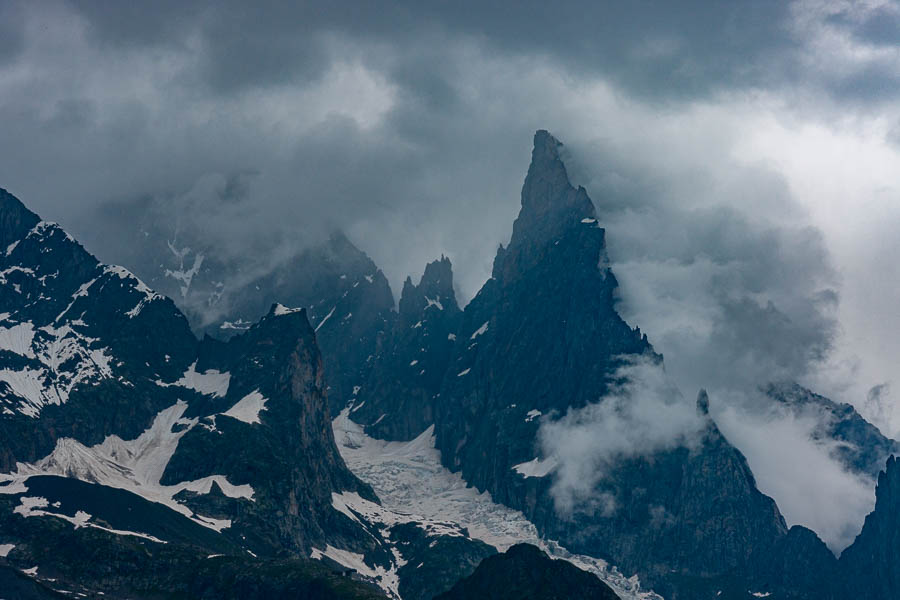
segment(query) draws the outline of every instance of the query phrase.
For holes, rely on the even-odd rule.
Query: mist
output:
[[[695,403],[685,399],[666,374],[661,364],[652,359],[640,357],[615,371],[614,378],[623,382],[617,385],[603,398],[580,409],[571,409],[560,418],[545,417],[541,423],[538,438],[543,460],[555,464],[551,492],[557,510],[563,515],[599,511],[608,516],[616,512],[616,500],[608,494],[597,494],[596,486],[620,460],[638,457],[648,457],[657,452],[681,446],[696,447],[706,426],[705,418],[698,413]]]

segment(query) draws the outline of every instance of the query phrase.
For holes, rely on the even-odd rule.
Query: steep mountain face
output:
[[[305,311],[274,305],[266,316],[246,332],[224,343],[206,337],[200,345],[196,368],[200,372],[229,373],[228,387],[219,394],[208,394],[185,409],[182,419],[198,419],[198,425],[183,433],[159,483],[173,486],[219,473],[231,484],[252,486],[254,498],[221,503],[217,510],[252,544],[251,550],[258,555],[275,555],[287,551],[306,555],[325,542],[351,549],[360,532],[330,505],[332,492],[350,491],[377,502],[373,493],[349,472],[336,450],[325,396],[322,363]],[[202,506],[204,496],[188,495],[184,501]],[[362,551],[376,550],[377,544],[365,543]]]
[[[900,443],[883,435],[880,430],[862,417],[851,404],[838,403],[815,393],[797,384],[771,384],[764,389],[767,395],[797,417],[814,419],[813,439],[838,442],[833,450],[834,458],[843,464],[849,471],[875,479],[882,470],[888,457],[893,454],[900,454]]]
[[[866,518],[862,531],[851,546],[844,551],[840,558],[841,572],[846,590],[846,596],[869,600],[893,598],[900,597],[900,569],[897,564],[897,552],[900,547],[900,460],[891,455],[886,464],[886,468],[878,476],[875,509]]]
[[[645,336],[628,326],[615,312],[613,296],[617,283],[607,264],[604,230],[598,226],[594,207],[583,188],[572,188],[559,154],[559,142],[545,131],[537,132],[532,159],[522,192],[522,209],[515,223],[509,248],[500,248],[494,263],[492,276],[464,310],[455,352],[442,387],[436,422],[437,443],[446,465],[461,472],[470,485],[499,491],[513,466],[533,459],[534,437],[540,421],[534,416],[581,406],[601,398],[610,382],[610,375],[628,355],[655,356]]]
[[[614,375],[621,366],[637,361],[660,365],[662,360],[639,330],[630,328],[615,311],[616,281],[606,258],[604,231],[597,222],[594,206],[583,188],[573,188],[559,155],[560,143],[545,131],[538,131],[522,195],[522,207],[509,246],[498,251],[492,276],[464,311],[454,354],[441,389],[435,417],[437,442],[444,464],[480,490],[488,490],[494,499],[523,512],[548,539],[558,540],[572,551],[607,559],[668,598],[715,598],[728,581],[749,590],[750,582],[773,579],[766,561],[778,550],[789,531],[774,502],[759,492],[745,459],[723,436],[705,411],[700,410],[705,425],[695,446],[654,450],[650,454],[619,459],[597,485],[593,497],[611,499],[610,510],[559,511],[553,499],[554,457],[539,456],[536,435],[543,415],[561,414],[600,401],[616,382]],[[819,540],[800,537],[814,554],[825,547]],[[759,593],[779,593],[775,587]]]
[[[428,264],[417,286],[407,277],[401,296],[398,313],[390,334],[377,352],[374,366],[367,382],[360,390],[351,413],[354,421],[365,426],[366,432],[374,437],[395,440],[409,440],[415,438],[434,422],[434,401],[439,391],[454,348],[461,314],[454,294],[452,267],[448,258],[443,258]]]
[[[335,494],[347,493],[376,504],[375,494],[348,471],[335,446],[320,354],[305,310],[274,305],[261,321],[227,342],[194,338],[187,321],[170,300],[155,293],[125,269],[101,264],[55,224],[42,221],[5,191],[0,196],[0,241],[3,247],[0,296],[0,499],[4,500],[0,541],[5,559],[26,568],[23,561],[40,559],[39,567],[63,572],[67,581],[80,582],[72,564],[66,565],[39,549],[48,529],[88,530],[106,552],[118,557],[122,536],[183,549],[178,552],[268,557],[300,557],[346,553],[368,561],[372,573],[396,571],[395,557],[376,527],[333,506]],[[109,593],[137,582],[129,576],[141,568],[112,573],[106,584]],[[127,515],[116,508],[131,505]]]
[[[510,548],[507,552],[486,558],[470,576],[461,580],[449,591],[436,597],[436,600],[463,600],[473,598],[490,598],[496,600],[577,600],[588,598],[599,600],[618,600],[618,596],[594,575],[581,570],[565,561],[552,559],[532,545],[520,544]]]

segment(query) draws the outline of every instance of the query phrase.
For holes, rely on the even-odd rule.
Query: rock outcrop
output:
[[[448,257],[428,263],[418,286],[407,277],[400,299],[399,310],[390,333],[377,352],[374,366],[366,384],[360,390],[352,411],[352,419],[365,426],[367,433],[377,438],[397,440],[409,440],[415,438],[434,422],[434,406],[456,343],[456,336],[461,314],[454,294],[452,269]]]
[[[496,600],[578,600],[589,598],[596,600],[618,600],[618,596],[605,584],[592,574],[581,570],[566,561],[552,559],[534,546],[526,544],[512,546],[507,552],[484,559],[472,575],[461,580],[449,591],[436,597],[436,600],[462,600],[474,598],[489,598]]]

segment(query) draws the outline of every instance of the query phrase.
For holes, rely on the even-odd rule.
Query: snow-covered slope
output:
[[[16,473],[0,474],[0,494],[27,489],[27,482],[30,477],[42,475],[56,475],[130,491],[148,500],[162,504],[190,518],[199,524],[219,531],[232,525],[229,519],[216,519],[197,514],[174,498],[177,494],[185,490],[200,494],[209,493],[214,482],[227,497],[253,499],[253,488],[249,485],[233,485],[222,475],[212,475],[196,480],[166,486],[159,483],[167,465],[175,451],[180,438],[198,423],[199,419],[181,418],[188,406],[184,401],[179,402],[158,414],[150,428],[135,439],[126,441],[114,435],[107,437],[102,444],[89,447],[71,438],[61,438],[50,455],[33,464],[18,463]]]
[[[434,446],[433,428],[429,428],[414,440],[407,442],[388,442],[371,438],[349,416],[349,409],[345,409],[333,422],[335,439],[346,463],[353,473],[373,487],[382,502],[380,506],[346,494],[334,497],[334,507],[364,516],[370,521],[391,524],[399,522],[414,522],[424,529],[451,535],[462,535],[463,529],[472,537],[504,551],[515,544],[524,542],[538,546],[553,557],[566,559],[581,568],[594,573],[615,590],[623,600],[656,600],[661,598],[651,591],[642,590],[637,577],[627,578],[614,567],[600,559],[571,553],[555,542],[541,538],[534,525],[519,512],[493,502],[489,493],[480,493],[466,484],[459,474],[451,472],[441,465],[439,453]]]

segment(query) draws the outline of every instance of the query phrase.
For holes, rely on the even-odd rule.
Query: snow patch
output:
[[[531,422],[532,421],[536,418],[541,416],[542,412],[538,410],[534,409],[527,412],[526,415],[525,421],[527,422]]]
[[[194,257],[193,264],[190,269],[185,269],[184,264],[185,257],[191,252],[191,247],[186,247],[179,250],[175,248],[172,242],[167,240],[168,249],[179,259],[180,264],[178,269],[174,270],[165,269],[165,276],[173,278],[180,283],[180,290],[182,298],[186,297],[193,279],[199,271],[203,263],[205,256],[201,253],[196,253]]]
[[[489,321],[487,321],[479,327],[469,338],[474,340],[474,339],[483,334],[488,330],[489,326]]]
[[[227,411],[221,414],[231,417],[249,424],[257,423],[261,423],[259,416],[260,411],[267,410],[265,406],[267,400],[257,389],[245,396]]]
[[[315,328],[315,332],[318,332],[321,327],[326,323],[333,314],[335,312],[336,306],[333,306],[331,310],[330,311]]]
[[[15,548],[15,544],[0,544],[0,558],[6,558],[10,552]]]
[[[231,376],[229,372],[221,372],[214,369],[199,373],[196,370],[197,361],[194,361],[188,368],[179,380],[172,383],[166,383],[158,380],[154,383],[163,387],[176,386],[182,387],[193,390],[199,393],[216,397],[224,397],[227,393]]]
[[[303,309],[299,308],[295,308],[287,307],[279,303],[277,303],[274,310],[274,316],[279,316],[299,312]]]
[[[34,328],[31,322],[17,324],[12,327],[0,327],[0,350],[5,350],[25,357],[34,358],[35,355],[32,349],[32,343],[34,336]]]
[[[0,328],[0,347],[29,359],[29,364],[19,369],[0,368],[0,381],[6,384],[7,392],[0,384],[0,402],[5,398],[7,405],[16,404],[16,411],[33,418],[38,417],[43,407],[49,404],[59,405],[65,403],[73,389],[80,384],[112,377],[111,360],[107,348],[97,346],[97,339],[88,337],[76,331],[69,324],[58,328],[48,325],[35,330],[32,323],[22,323],[10,328]]]
[[[544,460],[534,458],[533,460],[516,465],[511,468],[521,475],[526,478],[533,477],[540,478],[548,475],[557,467],[557,461],[551,458]]]
[[[457,374],[458,377],[461,377],[467,374],[471,371],[471,368],[467,368]]]

